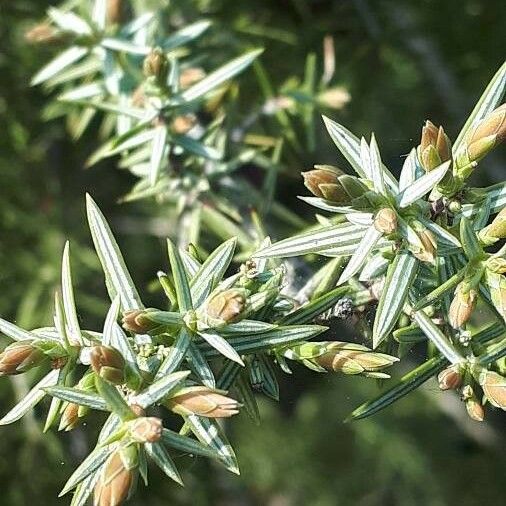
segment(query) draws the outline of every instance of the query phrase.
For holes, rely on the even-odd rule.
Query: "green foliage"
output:
[[[98,259],[83,246],[86,235],[72,231],[72,259],[67,241],[59,276],[51,259],[59,255],[64,236],[53,218],[63,219],[77,197],[61,193],[50,219],[38,216],[14,222],[12,237],[41,228],[48,248],[47,270],[36,269],[15,324],[1,318],[0,332],[14,342],[0,356],[3,374],[25,373],[16,405],[0,420],[5,425],[24,417],[25,424],[33,423],[31,410],[36,404],[49,405],[45,424],[46,442],[52,441],[50,428],[88,434],[87,424],[102,426],[96,447],[85,459],[82,451],[61,495],[74,490],[72,505],[83,505],[94,490],[96,504],[118,504],[134,492],[137,475],[153,483],[151,462],[176,483],[190,482],[196,492],[195,479],[182,469],[178,452],[210,458],[237,474],[240,462],[217,419],[235,415],[240,409],[258,423],[266,413],[268,422],[256,441],[276,428],[276,417],[257,404],[258,392],[283,403],[292,367],[385,379],[383,391],[352,412],[350,419],[366,418],[397,401],[439,373],[439,388],[459,389],[471,419],[483,420],[483,403],[504,409],[505,293],[504,224],[505,182],[479,189],[469,178],[486,169],[482,159],[504,139],[505,65],[496,74],[451,147],[448,135],[427,121],[419,146],[410,150],[397,181],[390,155],[381,155],[374,133],[368,143],[325,115],[324,121],[331,138],[359,177],[324,164],[305,174],[305,183],[314,196],[301,199],[329,215],[308,228],[303,207],[288,196],[279,198],[279,183],[290,184],[294,165],[303,166],[320,156],[319,113],[341,108],[351,99],[345,87],[333,85],[335,56],[342,53],[342,42],[326,36],[322,60],[308,53],[302,70],[275,57],[276,44],[298,44],[285,18],[280,29],[250,21],[243,3],[213,2],[120,2],[97,0],[49,8],[47,20],[26,35],[30,41],[47,46],[51,61],[36,72],[32,84],[44,86],[54,96],[45,110],[46,119],[63,116],[77,147],[87,145],[88,165],[100,164],[87,178],[105,206],[120,194],[144,215],[134,224],[113,217],[112,228],[91,196],[87,198],[88,222]],[[138,236],[125,242],[129,271],[113,232],[151,233],[162,215],[165,225],[155,235],[168,236],[169,272],[158,271],[158,282],[152,281],[161,261],[154,248],[139,247]],[[303,474],[295,478],[301,489],[294,503],[318,496],[318,504],[331,504],[335,491],[317,493],[326,484],[304,479]],[[417,503],[408,490],[411,478],[424,474],[418,466],[402,472],[400,463],[390,476],[402,475],[392,502]],[[80,287],[84,280],[101,288],[94,271],[101,264],[111,304],[87,295]],[[336,341],[335,317],[353,320],[360,343]],[[29,134],[19,134],[17,116],[11,120],[15,158],[24,158]],[[383,370],[399,361],[413,370],[396,381]],[[393,461],[413,450],[392,432]],[[46,290],[55,290],[53,323],[48,326]],[[106,165],[122,169],[113,195]],[[383,58],[402,66],[403,56],[383,48]],[[306,22],[316,15],[298,1],[296,11]],[[439,488],[434,484],[419,491],[426,504]],[[14,257],[10,262],[13,280],[26,264]],[[310,275],[311,263],[323,256],[320,270]],[[111,412],[105,424],[91,412]],[[26,285],[20,282],[12,296],[26,294]],[[278,486],[264,484],[263,495],[275,492]],[[289,237],[272,244],[267,234]],[[279,73],[285,68],[292,75],[283,83]],[[389,124],[389,136],[397,132],[400,124]],[[196,504],[212,501],[213,490]],[[358,496],[342,491],[346,502]],[[292,273],[301,270],[304,286]],[[344,418],[340,409],[327,418]],[[373,123],[374,109],[363,116]],[[312,340],[325,331],[326,341]],[[419,366],[410,360],[415,350]],[[259,13],[273,8],[259,5]]]

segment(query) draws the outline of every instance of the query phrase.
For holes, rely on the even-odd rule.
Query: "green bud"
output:
[[[494,219],[491,224],[486,227],[479,232],[479,237],[482,242],[486,245],[494,244],[497,240],[506,238],[506,208],[503,208],[500,212]]]
[[[506,104],[503,104],[493,111],[480,121],[469,133],[466,137],[465,142],[456,157],[455,172],[460,178],[466,178],[472,171],[478,162],[506,138]]]

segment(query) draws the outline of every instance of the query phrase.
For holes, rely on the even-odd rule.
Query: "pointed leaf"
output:
[[[359,271],[367,258],[374,248],[376,244],[382,236],[382,232],[379,232],[373,224],[367,230],[359,244],[355,253],[351,257],[336,285],[340,285],[346,282]]]
[[[197,333],[211,346],[221,354],[227,358],[243,366],[245,365],[240,356],[230,344],[222,337],[216,332],[211,330],[206,331],[201,331]]]
[[[208,75],[196,84],[184,91],[176,98],[176,102],[179,103],[189,102],[197,99],[201,97],[236,75],[247,67],[260,55],[263,50],[258,49],[249,52],[231,61]]]
[[[177,298],[180,310],[184,312],[193,309],[191,293],[185,268],[178,250],[169,239],[167,242],[169,258],[172,271]]]
[[[0,425],[6,425],[14,422],[20,419],[25,414],[42,400],[46,394],[43,387],[46,387],[56,385],[60,372],[58,369],[54,369],[46,375],[30,390],[26,396],[7,413],[0,421]]]
[[[80,59],[86,54],[88,49],[81,47],[74,46],[61,53],[40,70],[32,79],[31,84],[34,86],[42,83],[53,77],[60,72]]]
[[[398,204],[401,208],[406,207],[425,196],[437,183],[439,183],[446,173],[451,164],[451,161],[447,161],[438,167],[420,177],[413,183],[398,194],[397,199]]]
[[[182,479],[173,461],[168,452],[162,444],[158,443],[145,443],[144,447],[148,455],[160,468],[167,476],[178,483],[178,484],[183,485]]]
[[[108,403],[95,393],[91,392],[63,386],[53,386],[44,388],[44,391],[48,394],[52,396],[65,401],[83,406],[86,406],[92,409],[103,411],[108,411]]]
[[[91,196],[87,195],[87,211],[89,224],[94,244],[105,274],[107,287],[112,301],[119,294],[122,308],[124,311],[144,308],[143,307],[141,300],[126,266],[116,241],[105,218]]]
[[[190,371],[179,371],[168,375],[167,375],[151,384],[150,386],[137,395],[136,394],[134,403],[139,405],[144,408],[146,408],[155,404],[165,397],[190,374]]]
[[[81,344],[83,343],[81,335],[81,331],[77,314],[74,297],[70,264],[69,249],[69,242],[67,241],[64,248],[62,264],[62,295],[66,321],[68,327],[69,337],[71,342]]]
[[[376,348],[388,335],[392,330],[402,310],[408,294],[408,291],[412,284],[416,275],[418,264],[417,260],[408,252],[404,251],[397,254],[394,260],[388,270],[384,286],[379,301],[373,328],[373,348]]]

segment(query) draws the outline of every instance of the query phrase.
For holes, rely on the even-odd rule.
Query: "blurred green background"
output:
[[[243,471],[241,477],[232,476],[209,462],[181,457],[185,489],[168,482],[153,468],[150,489],[141,488],[130,504],[316,506],[347,505],[371,506],[382,505],[467,506],[504,503],[506,465],[504,415],[492,414],[484,425],[469,421],[457,397],[439,392],[434,382],[374,418],[348,425],[341,422],[352,409],[379,390],[374,380],[314,374],[298,368],[292,378],[281,377],[282,403],[261,402],[262,426],[256,426],[243,414],[227,425]],[[188,2],[216,23],[267,49],[261,60],[279,84],[293,75],[301,75],[306,54],[312,50],[321,56],[323,37],[333,35],[336,51],[336,83],[347,87],[352,101],[334,116],[358,135],[375,131],[386,161],[396,172],[409,149],[416,144],[423,121],[428,118],[443,125],[452,137],[505,56],[506,9],[502,0],[375,0],[277,0],[205,0]],[[158,269],[165,266],[163,239],[150,233],[155,226],[150,202],[118,206],[115,202],[132,184],[131,176],[115,169],[113,162],[85,171],[84,160],[97,145],[93,131],[73,144],[62,120],[45,121],[41,112],[48,99],[40,89],[29,88],[30,77],[52,55],[50,50],[26,45],[22,33],[43,15],[50,1],[20,0],[0,5],[0,113],[2,129],[0,137],[0,316],[28,327],[41,326],[51,321],[51,294],[58,283],[62,246],[67,237],[73,245],[73,263],[78,285],[78,306],[89,328],[99,326],[106,306],[105,292],[85,222],[84,193],[90,191],[112,223],[136,283],[146,290]],[[56,499],[59,488],[85,453],[100,418],[66,435],[43,434],[37,415],[0,430],[0,503],[7,506],[68,504],[68,498]],[[316,163],[335,163],[337,154],[320,124],[315,152],[305,154],[278,189],[278,198],[289,204],[302,189],[298,173]],[[504,179],[505,149],[501,148],[476,172],[476,182],[483,186]],[[0,382],[0,406],[4,412],[28,388],[25,378]],[[241,80],[245,96],[258,96],[258,85],[251,73]],[[333,328],[337,340],[353,337],[353,329],[343,325]],[[296,210],[311,217],[311,210],[298,205]],[[157,218],[163,220],[163,210],[158,210]]]

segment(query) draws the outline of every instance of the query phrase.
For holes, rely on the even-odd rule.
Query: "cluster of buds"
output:
[[[143,72],[146,78],[153,78],[159,84],[163,84],[166,82],[168,71],[168,61],[162,49],[160,48],[154,48],[145,58],[143,64]]]
[[[213,389],[203,386],[194,386],[180,389],[164,402],[167,408],[178,414],[185,416],[193,414],[210,418],[223,418],[230,417],[238,413],[240,405],[236,400],[227,396],[225,391]]]
[[[5,348],[5,349],[0,355],[0,375],[16,375],[38,366],[49,363],[49,358],[39,346],[33,341],[26,340],[15,342]]]
[[[244,289],[232,288],[216,294],[209,299],[205,305],[202,317],[206,324],[212,327],[223,325],[236,322],[241,319],[246,308],[248,291]]]
[[[489,114],[476,125],[467,135],[462,149],[457,153],[455,163],[454,173],[462,179],[465,179],[472,171],[478,162],[489,153],[492,149],[506,139],[506,104],[503,104]]]
[[[105,464],[102,472],[94,490],[94,506],[118,506],[126,500],[135,487],[137,474],[137,470],[139,463],[138,450],[136,445],[131,444],[119,448],[109,457]]]
[[[397,229],[397,213],[392,208],[386,207],[379,210],[376,214],[374,220],[374,227],[380,232],[386,235],[394,233]]]
[[[440,126],[438,129],[432,122],[427,120],[425,124],[422,128],[421,142],[417,149],[419,161],[426,172],[430,171],[441,165],[443,163],[451,159],[451,143],[443,128]]]
[[[314,196],[336,203],[343,204],[350,204],[352,200],[363,195],[368,189],[358,178],[346,174],[339,169],[329,165],[315,165],[315,169],[302,173],[305,185]]]
[[[107,346],[97,345],[92,348],[90,356],[90,361],[92,369],[98,376],[107,381],[114,384],[123,384],[125,380],[125,361],[121,354],[116,349]]]
[[[479,232],[479,238],[481,242],[487,246],[491,245],[501,239],[506,239],[506,208],[503,208],[490,224],[484,228]]]
[[[448,315],[450,325],[455,329],[458,329],[464,326],[469,320],[477,302],[477,291],[474,287],[470,287],[467,283],[461,282],[456,288],[453,299],[451,303]]]

